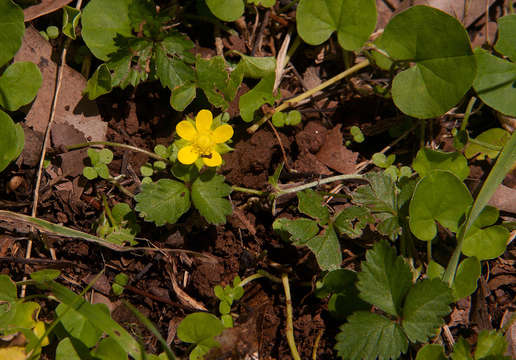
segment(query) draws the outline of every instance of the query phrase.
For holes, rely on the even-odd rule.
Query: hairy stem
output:
[[[152,158],[163,161],[168,162],[168,159],[164,158],[157,154],[137,147],[125,144],[118,143],[106,141],[96,141],[90,142],[81,143],[69,146],[65,146],[68,151],[97,145],[101,145],[114,147],[118,147],[128,149],[134,151],[143,153],[147,155]]]
[[[366,180],[365,176],[358,174],[341,174],[343,175],[338,175],[322,179],[305,184],[285,189],[278,190],[275,194],[275,197],[279,197],[287,194],[296,192],[300,191],[320,185],[337,181],[344,180]]]

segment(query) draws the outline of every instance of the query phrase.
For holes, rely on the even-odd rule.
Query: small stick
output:
[[[292,356],[294,360],[301,360],[300,356],[297,349],[293,332],[293,311],[290,290],[288,276],[285,272],[282,275],[282,280],[284,288],[286,300],[287,319],[286,332],[287,339],[291,352]]]

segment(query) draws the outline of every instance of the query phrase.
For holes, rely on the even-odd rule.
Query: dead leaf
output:
[[[327,132],[326,140],[319,151],[316,155],[317,159],[334,170],[343,174],[348,174],[356,172],[356,161],[358,157],[358,154],[346,148],[343,144],[343,136],[340,130],[342,124],[338,124],[331,130]]]
[[[82,92],[86,86],[86,80],[80,73],[65,65],[60,93],[56,108],[55,123],[67,123],[83,133],[90,141],[105,141],[107,128],[107,123],[102,121],[95,103],[82,96]],[[49,120],[52,101],[54,95],[57,66],[51,59],[52,47],[38,32],[32,25],[26,29],[22,45],[15,57],[15,61],[30,61],[37,64],[43,76],[43,83],[33,104],[26,118],[26,124],[36,131],[44,133]]]
[[[488,204],[497,208],[500,210],[511,213],[516,214],[516,190],[502,184],[498,186],[498,187],[493,195],[489,201]]]
[[[32,6],[28,7],[24,10],[24,21],[26,22],[30,21],[39,17],[53,12],[62,8],[73,1],[71,0],[41,0],[41,2]]]
[[[34,167],[39,164],[44,136],[43,132],[37,132],[23,124],[23,127],[25,139],[25,144],[21,156],[23,160],[23,164],[30,167]]]

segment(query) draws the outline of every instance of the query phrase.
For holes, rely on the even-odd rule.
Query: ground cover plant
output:
[[[158,0],[0,1],[0,126],[0,261],[0,359],[400,359],[508,359],[515,356],[516,228],[516,167],[515,100],[516,16],[511,2],[489,1],[481,6],[450,2],[421,2],[370,0],[224,0],[174,1]]]

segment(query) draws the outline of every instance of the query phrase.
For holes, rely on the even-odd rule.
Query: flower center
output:
[[[207,155],[211,154],[212,150],[212,141],[209,135],[208,135],[203,134],[198,136],[195,142],[196,142],[196,149],[200,155]]]

